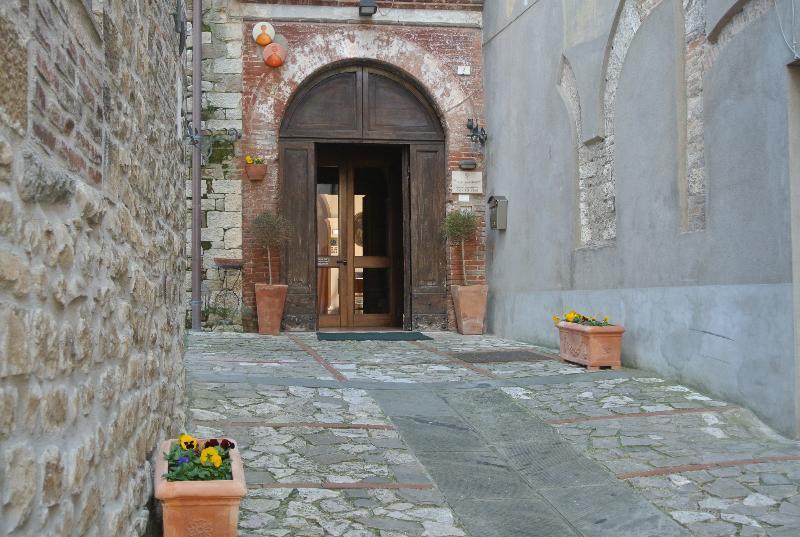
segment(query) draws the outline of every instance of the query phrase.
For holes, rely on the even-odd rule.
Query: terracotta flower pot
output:
[[[562,321],[558,325],[560,337],[560,358],[565,361],[587,366],[588,369],[597,369],[603,367],[609,367],[615,369],[621,367],[621,344],[622,336],[625,330],[623,326],[589,326]]]
[[[264,179],[266,175],[267,168],[267,164],[245,164],[245,173],[249,180],[254,181],[259,181]]]
[[[163,476],[168,471],[168,463],[163,454],[168,452],[176,440],[169,440],[161,443],[155,470],[155,496],[162,502],[163,512],[163,537],[192,537],[197,536],[236,537],[240,502],[247,492],[242,463],[238,448],[229,450],[233,480],[225,480],[168,482]]]
[[[452,293],[458,332],[465,335],[483,335],[485,327],[485,318],[488,296],[488,285],[482,285],[456,286],[452,286]]]
[[[278,335],[280,332],[281,322],[288,291],[288,285],[255,284],[257,311],[259,330],[259,334],[264,335]]]

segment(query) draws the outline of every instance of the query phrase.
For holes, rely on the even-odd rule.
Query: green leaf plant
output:
[[[272,257],[271,252],[272,248],[280,246],[284,243],[292,236],[294,229],[291,223],[283,216],[271,211],[267,211],[257,216],[253,221],[251,225],[251,231],[258,244],[262,247],[266,248],[268,264],[269,284],[273,285]]]
[[[452,243],[458,243],[460,247],[464,285],[468,285],[465,258],[465,242],[470,239],[474,238],[479,226],[479,218],[477,214],[470,210],[463,209],[449,212],[446,217],[443,226],[443,232],[447,239]]]

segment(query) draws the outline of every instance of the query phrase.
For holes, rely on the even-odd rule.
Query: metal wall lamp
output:
[[[360,0],[359,5],[359,16],[366,17],[372,17],[377,11],[377,4],[376,0]]]
[[[467,127],[470,132],[470,138],[473,142],[478,143],[484,146],[488,138],[488,134],[486,132],[484,128],[480,127],[477,119],[470,118],[467,123]]]

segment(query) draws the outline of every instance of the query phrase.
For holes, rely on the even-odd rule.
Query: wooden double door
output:
[[[317,157],[316,182],[316,246],[318,323],[320,328],[399,327],[402,323],[404,288],[404,261],[402,148],[366,145],[320,145]]]
[[[279,146],[280,192],[280,212],[288,218],[296,231],[282,250],[281,280],[289,286],[283,322],[284,330],[313,330],[319,328],[401,326],[406,329],[441,329],[447,326],[447,272],[446,245],[440,233],[447,202],[445,135],[442,125],[432,106],[414,82],[368,62],[356,61],[351,65],[338,65],[309,79],[293,96],[282,121]]]

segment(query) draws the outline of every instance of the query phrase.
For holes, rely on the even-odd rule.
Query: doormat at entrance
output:
[[[431,340],[434,339],[419,332],[413,332],[397,331],[395,332],[318,332],[317,335],[319,341],[412,341]]]
[[[478,364],[483,363],[531,362],[558,359],[558,355],[551,355],[541,352],[522,350],[507,350],[505,351],[473,352],[453,353],[452,356],[468,363]]]

